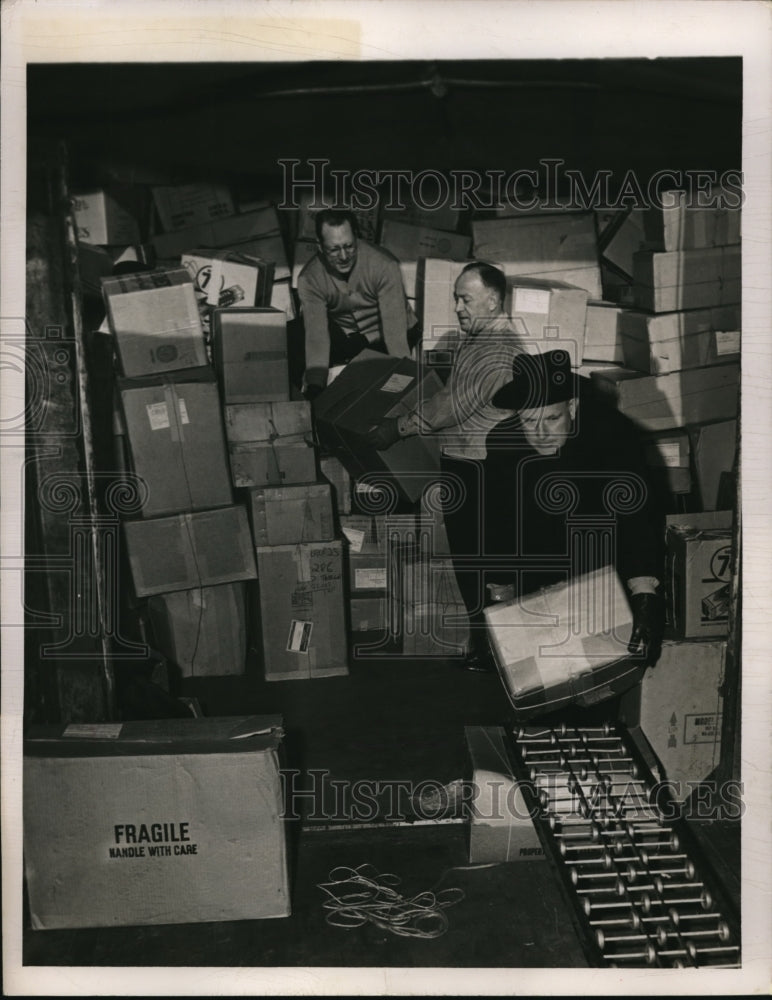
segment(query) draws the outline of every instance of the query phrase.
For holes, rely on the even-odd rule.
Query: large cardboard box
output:
[[[32,927],[36,930],[247,920],[290,916],[290,904],[279,758],[282,730],[281,716],[182,719],[43,727],[30,730],[24,746],[24,854]]]
[[[212,587],[204,587],[153,596],[147,602],[148,614],[154,637],[154,648],[163,654],[181,677],[240,675],[244,673],[247,650],[245,583],[231,583]]]
[[[391,252],[400,262],[406,294],[410,297],[416,297],[417,277],[417,261],[423,257],[439,258],[460,261],[469,258],[471,242],[469,237],[436,229],[412,225],[392,219],[384,219],[381,231],[380,245]]]
[[[331,541],[257,548],[262,645],[266,680],[291,680],[348,674],[346,625],[345,620],[342,541]]]
[[[450,205],[442,203],[438,196],[438,203],[436,208],[425,207],[409,202],[401,207],[388,208],[384,206],[381,213],[383,222],[398,222],[405,223],[418,227],[429,227],[434,230],[454,232],[457,228],[460,215],[460,211]],[[430,191],[427,186],[427,192],[422,191],[423,201],[431,201]],[[434,192],[439,195],[441,191],[437,187]]]
[[[624,357],[620,326],[620,317],[626,311],[616,303],[600,301],[587,301],[582,361],[599,361],[624,364]]]
[[[521,716],[543,714],[575,702],[581,705],[592,705],[618,694],[636,682],[642,674],[640,661],[629,657],[627,647],[632,630],[632,613],[625,593],[614,568],[607,567],[524,596],[518,600],[489,606],[483,611],[488,624],[490,641],[501,677],[513,707]]]
[[[79,243],[101,245],[116,245],[123,246],[139,243],[141,238],[139,225],[132,213],[113,196],[104,190],[95,190],[74,195],[71,200],[71,205],[75,222],[76,232]]]
[[[269,546],[308,542],[333,540],[334,530],[331,489],[328,483],[307,483],[296,486],[270,487],[252,490],[249,494],[249,510],[253,536],[256,546]]]
[[[424,350],[433,350],[448,333],[458,329],[457,317],[455,311],[454,290],[455,282],[465,266],[464,262],[447,260],[430,257],[423,257],[418,259],[416,278],[416,313],[422,322],[422,346]]]
[[[225,406],[225,422],[230,454],[231,472],[235,486],[251,488],[314,482],[316,478],[316,453],[311,440],[311,416],[310,403],[303,401],[277,402],[229,405]]]
[[[178,258],[182,254],[196,247],[212,247],[219,248],[228,247],[268,236],[278,235],[280,231],[278,218],[274,206],[267,206],[255,211],[231,216],[187,227],[178,231],[154,235],[150,241],[158,257],[164,260]]]
[[[78,249],[78,271],[84,293],[102,298],[102,278],[111,277],[116,265],[129,262],[147,264],[151,262],[152,255],[147,247],[141,244],[122,246],[93,245],[79,242]]]
[[[229,478],[228,462],[217,386],[212,380],[196,382],[122,383],[119,390],[126,436],[133,470],[144,482],[147,492],[142,508],[142,517],[152,517],[168,513],[199,510],[229,505],[233,499]]]
[[[698,513],[669,515],[666,519],[666,583],[668,591],[669,628],[672,635],[681,638],[708,638],[727,635],[731,589],[732,543],[732,511],[715,511]]]
[[[311,405],[306,401],[275,401],[269,402],[227,405],[224,410],[226,435],[229,443],[235,444],[301,437],[311,434]]]
[[[285,313],[273,308],[230,308],[214,310],[212,322],[214,335],[214,356],[220,379],[224,404],[256,403],[289,400],[289,375],[288,371],[286,317]]]
[[[645,209],[632,209],[629,213],[616,220],[603,235],[601,252],[604,259],[625,275],[632,277],[633,273],[633,255],[641,249],[645,241],[644,219]]]
[[[208,305],[226,308],[234,306],[250,307],[270,305],[275,265],[239,249],[194,249],[182,255],[181,262],[191,276],[197,291],[205,294]]]
[[[698,207],[690,204],[690,195],[685,191],[666,191],[662,206],[653,206],[643,213],[645,237],[648,248],[667,252],[739,244],[741,212],[739,208],[711,207]]]
[[[245,509],[239,506],[230,507],[144,521],[126,521],[123,525],[128,558],[136,596],[141,597],[181,590],[187,590],[256,578],[254,552]]]
[[[741,302],[741,255],[739,245],[668,252],[639,251],[634,258],[634,296],[637,307],[657,313],[712,307]]]
[[[202,366],[208,364],[200,315],[191,278],[183,267],[107,278],[101,281],[110,328],[115,338],[117,352],[124,376],[134,377]]]
[[[177,231],[188,227],[206,223],[234,214],[235,210],[230,192],[225,186],[200,183],[174,186],[156,186],[152,188],[153,199],[164,232]]]
[[[647,434],[644,440],[644,453],[648,464],[653,474],[666,484],[667,488],[674,494],[691,493],[692,485],[690,463],[690,445],[689,434],[684,430],[676,430]]]
[[[720,762],[724,672],[726,645],[725,641],[672,641],[664,640],[661,656],[655,667],[646,671],[640,684],[626,692],[621,702],[620,713],[628,727],[638,726],[659,761],[670,792],[676,801],[687,799],[698,783],[707,779]]]
[[[737,420],[729,420],[689,428],[696,484],[699,491],[701,510],[712,511],[717,509],[721,475],[732,471],[735,461],[737,441]]]
[[[529,809],[518,781],[514,774],[506,745],[507,739],[504,729],[496,726],[464,726],[467,756],[466,777],[470,786],[467,827],[469,862],[473,864],[488,864],[500,862],[529,861],[544,859],[544,852]]]
[[[316,428],[320,443],[340,459],[355,480],[369,473],[385,474],[400,494],[411,501],[417,500],[427,485],[436,481],[439,468],[439,448],[431,435],[418,435],[400,440],[387,450],[381,452],[367,445],[363,437],[367,430],[385,418],[406,414],[423,399],[429,398],[443,386],[435,372],[421,371],[411,360],[388,357],[373,351],[363,351],[317,398],[314,404]]]
[[[664,374],[675,371],[732,361],[739,356],[741,333],[740,306],[727,306],[701,310],[694,310],[653,315],[632,310],[622,310],[619,321],[623,358],[622,362],[626,367],[652,374]]]
[[[740,365],[730,363],[680,371],[663,375],[645,375],[626,369],[593,370],[591,377],[597,388],[614,400],[619,410],[648,430],[656,431],[680,428],[690,424],[732,419],[738,414]]]
[[[386,597],[364,598],[351,597],[349,601],[350,625],[352,632],[385,631],[389,625],[388,614],[388,602]]]
[[[592,298],[601,298],[600,276],[594,214],[589,213],[549,213],[541,215],[524,215],[488,220],[474,220],[472,224],[474,257],[500,264],[507,275],[526,275],[534,277],[551,277],[585,288]]]
[[[468,614],[459,590],[451,560],[426,557],[403,559],[400,576],[400,589],[393,593],[394,613],[401,622],[403,654],[424,657],[454,658],[464,655],[469,646],[470,634]]]
[[[516,330],[521,334],[524,346],[532,354],[558,349],[567,351],[575,368],[581,363],[583,355],[588,294],[586,290],[561,281],[522,277],[509,277],[507,281],[507,296],[505,308],[511,317]]]
[[[291,274],[291,270],[288,263],[284,240],[280,233],[275,233],[242,242],[226,249],[256,257],[273,265],[273,282],[289,281]]]

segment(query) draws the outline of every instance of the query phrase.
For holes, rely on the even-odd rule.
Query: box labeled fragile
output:
[[[180,677],[244,675],[247,647],[245,583],[232,583],[211,587],[204,587],[158,595],[149,598],[147,605],[149,618],[153,632],[154,648],[163,654]]]
[[[634,255],[634,295],[636,306],[655,313],[712,307],[741,302],[741,255],[739,245],[667,252],[643,250]]]
[[[708,778],[720,762],[726,642],[721,640],[691,641],[664,640],[661,655],[655,667],[646,671],[640,683],[625,693],[619,710],[628,727],[638,726],[657,758],[671,794],[676,801],[682,801],[690,795],[698,783]]]
[[[292,680],[348,674],[342,541],[330,541],[256,548],[260,583],[259,590],[262,647],[266,680]]]
[[[129,563],[136,595],[141,597],[256,578],[254,552],[245,509],[239,506],[140,521],[125,521],[123,526]]]
[[[627,647],[632,630],[632,615],[627,598],[615,570],[610,566],[524,596],[516,601],[489,606],[484,612],[494,656],[511,703],[520,715],[545,713],[574,702],[583,705],[592,705],[618,694],[637,681],[642,673],[641,661],[629,657]]]
[[[673,635],[682,638],[703,638],[726,635],[728,631],[731,594],[732,546],[732,511],[713,511],[688,514],[669,515],[666,519],[666,542],[669,625]]]
[[[114,337],[122,371],[125,376],[134,377],[202,366],[208,364],[200,315],[191,278],[184,267],[103,278],[102,287],[110,329]]]
[[[289,377],[287,353],[286,313],[270,308],[239,308],[215,309],[212,318],[215,363],[219,374],[224,404],[255,403],[289,400]]]
[[[24,747],[24,856],[32,927],[36,930],[247,920],[290,916],[290,903],[279,756],[283,733],[281,716],[166,719],[165,720],[33,728],[26,737]]]
[[[528,806],[519,783],[513,771],[506,744],[507,738],[503,728],[495,726],[464,726],[467,759],[465,780],[469,783],[467,825],[469,862],[474,864],[542,860],[545,855]]]
[[[625,310],[620,313],[619,324],[624,366],[650,374],[661,374],[732,361],[739,356],[741,337],[740,307],[735,305],[706,309],[700,309],[654,315],[633,310]]]
[[[574,368],[581,363],[583,356],[588,293],[584,290],[561,281],[524,277],[507,278],[507,295],[505,306],[526,350],[533,354],[562,349],[568,353]]]
[[[259,488],[250,491],[248,504],[255,546],[267,546],[330,540],[334,539],[334,526],[330,484],[309,482],[301,485]]]

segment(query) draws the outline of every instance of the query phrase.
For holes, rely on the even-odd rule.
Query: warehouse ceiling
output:
[[[533,167],[543,157],[563,158],[568,166],[586,173],[607,169],[619,176],[632,167],[643,176],[658,170],[738,170],[741,162],[742,64],[741,58],[695,58],[687,59],[534,60],[224,64],[94,64],[30,66],[28,76],[29,135],[66,138],[76,170],[132,169],[134,179],[172,182],[210,178],[255,178],[269,184],[279,176],[278,159],[322,157],[339,169],[513,169]]]

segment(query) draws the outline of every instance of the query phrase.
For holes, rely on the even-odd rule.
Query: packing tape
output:
[[[311,574],[310,557],[310,549],[308,545],[304,544],[298,544],[293,548],[292,559],[296,566],[296,574],[298,582],[303,583],[310,583],[312,578]]]
[[[171,441],[175,443],[179,443],[181,439],[181,432],[179,416],[177,409],[177,400],[173,385],[169,384],[164,386],[164,399],[168,416]]]

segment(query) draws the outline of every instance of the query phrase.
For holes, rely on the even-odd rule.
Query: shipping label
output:
[[[308,621],[292,620],[289,633],[286,651],[307,654],[310,646],[313,627],[313,623]]]
[[[355,589],[386,589],[387,585],[387,571],[386,567],[355,569]]]
[[[414,381],[414,377],[409,375],[395,373],[381,386],[380,391],[392,393],[401,393]]]
[[[152,431],[157,431],[163,429],[167,429],[171,426],[166,401],[147,405],[146,409]]]
[[[178,398],[178,410],[181,424],[188,424],[190,423],[187,410],[185,400],[182,398]]]
[[[656,448],[663,462],[666,467],[679,467],[682,465],[681,458],[681,446],[679,442],[675,441],[669,442],[662,442]]]
[[[740,331],[716,331],[715,335],[716,341],[716,352],[718,356],[729,354],[734,354],[740,352]]]
[[[721,735],[721,713],[708,713],[706,714],[694,714],[686,715],[684,719],[684,734],[683,741],[684,745],[704,743],[713,744],[719,742]]]

